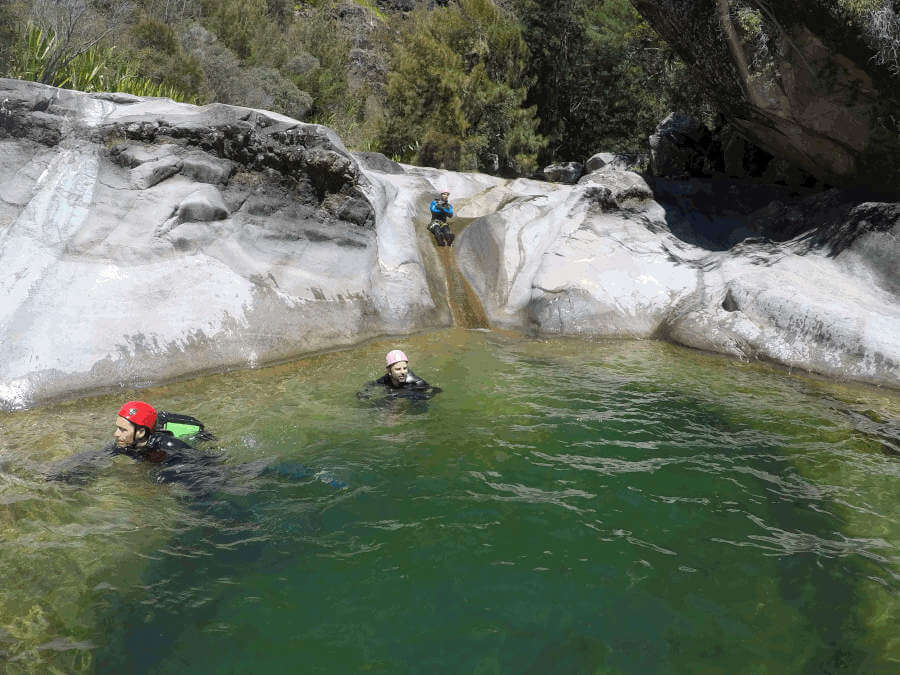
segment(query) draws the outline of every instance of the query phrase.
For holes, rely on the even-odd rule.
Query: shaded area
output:
[[[666,223],[673,234],[684,242],[713,251],[726,250],[750,236],[761,236],[754,213],[772,204],[796,201],[789,188],[736,181],[725,178],[678,180],[645,176],[654,198],[665,210]]]
[[[726,250],[749,238],[782,243],[806,234],[804,241],[809,248],[825,248],[832,257],[840,254],[862,235],[871,232],[889,232],[900,224],[900,206],[895,202],[884,202],[876,195],[859,190],[831,190],[800,193],[791,188],[722,178],[680,180],[645,177],[656,201],[664,208],[666,222],[672,234],[687,243],[714,251]]]

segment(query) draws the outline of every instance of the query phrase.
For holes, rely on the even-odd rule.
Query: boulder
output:
[[[583,165],[578,162],[566,162],[547,166],[543,170],[544,177],[549,181],[570,184],[576,183],[582,175],[583,171]]]
[[[181,159],[176,156],[165,156],[158,159],[145,162],[137,166],[129,172],[129,181],[131,186],[136,189],[141,190],[147,189],[156,185],[162,181],[179,172],[182,165]]]
[[[112,152],[112,156],[122,165],[130,168],[134,168],[149,162],[154,162],[171,156],[177,152],[177,145],[166,143],[155,145],[148,145],[133,143],[122,143],[113,148]]]
[[[678,113],[672,113],[659,124],[649,140],[650,152],[650,167],[653,175],[667,177],[686,177],[703,175],[706,155],[711,135],[709,131],[702,123],[690,116]]]
[[[601,152],[591,156],[584,165],[585,171],[589,173],[603,169],[623,171],[624,170],[630,170],[640,162],[639,156],[635,154],[615,153]]]
[[[185,176],[200,183],[219,184],[226,184],[236,169],[234,162],[213,157],[206,153],[194,152],[183,156],[180,172]]]
[[[358,152],[353,155],[362,165],[371,170],[385,173],[398,174],[404,173],[403,167],[398,163],[391,160],[381,153],[373,152]]]
[[[229,216],[229,212],[218,189],[211,185],[201,185],[182,200],[177,209],[177,218],[179,222],[207,222],[219,220],[223,220]]]

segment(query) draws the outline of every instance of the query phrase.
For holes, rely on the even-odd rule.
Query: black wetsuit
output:
[[[427,389],[430,385],[425,381],[417,376],[410,370],[408,370],[405,381],[399,385],[395,385],[389,373],[386,374],[374,381],[374,384],[379,384],[395,390],[400,389]]]
[[[140,447],[120,447],[114,443],[109,444],[100,450],[88,451],[71,456],[55,464],[52,470],[46,474],[49,479],[72,483],[83,483],[93,476],[98,470],[109,464],[110,460],[117,455],[125,455],[138,462],[146,462],[158,466],[155,478],[158,483],[180,482],[192,488],[210,477],[210,467],[221,464],[219,457],[200,452],[185,442],[167,433],[152,433],[146,444]],[[221,473],[221,469],[213,473]]]
[[[368,399],[381,398],[385,399],[404,398],[419,400],[429,399],[442,390],[438,387],[432,386],[409,370],[405,381],[398,385],[394,385],[393,381],[388,373],[366,385],[357,395],[359,399]]]

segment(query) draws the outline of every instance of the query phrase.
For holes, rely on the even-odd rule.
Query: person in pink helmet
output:
[[[377,390],[386,391],[390,397],[429,398],[442,390],[432,386],[409,369],[409,359],[403,351],[395,349],[387,353],[385,360],[386,371],[384,375],[369,384],[357,395],[361,398],[367,399],[377,395]]]
[[[393,389],[423,389],[429,387],[428,383],[415,375],[409,368],[408,364],[409,360],[405,353],[400,350],[390,350],[386,356],[386,368],[387,372],[380,378],[376,380],[376,384],[381,384],[389,387]]]

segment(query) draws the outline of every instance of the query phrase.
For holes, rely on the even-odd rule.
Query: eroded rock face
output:
[[[668,188],[658,202],[656,192],[638,174],[604,169],[585,176],[577,185],[540,192],[507,186],[514,193],[495,199],[500,186],[489,189],[499,209],[474,221],[455,243],[458,263],[483,303],[493,325],[545,335],[657,338],[745,359],[763,359],[836,377],[900,387],[900,270],[900,220],[895,203],[854,202],[852,196],[834,191],[799,202],[774,202],[737,222],[728,188],[713,182],[709,194],[701,187]],[[728,231],[715,243],[689,229],[711,224],[744,234],[739,244],[728,243]],[[679,198],[707,194],[706,211],[683,215]],[[773,199],[774,192],[757,195]],[[717,189],[719,208],[713,207]]]
[[[427,231],[428,204],[442,190],[449,190],[457,217],[475,220],[453,245],[459,266],[481,298],[492,324],[544,335],[657,337],[746,359],[760,358],[837,377],[900,387],[900,281],[898,275],[900,212],[895,202],[875,202],[834,190],[797,202],[786,188],[644,178],[608,162],[571,185],[395,165],[382,157],[365,157],[361,167],[330,130],[261,111],[217,105],[204,108],[124,95],[91,95],[0,79],[0,405],[13,408],[79,392],[150,384],[211,370],[251,366],[354,343],[373,336],[451,324],[438,254]]]
[[[449,313],[430,294],[423,263],[416,246],[384,248],[387,239],[416,241],[411,222],[389,218],[399,201],[374,173],[370,180],[331,130],[262,111],[219,105],[201,107],[122,95],[92,95],[10,80],[0,80],[0,389],[0,407],[16,407],[82,391],[147,384],[210,370],[252,366],[359,341],[372,336],[450,324]]]
[[[893,195],[900,193],[900,126],[900,86],[888,63],[879,65],[879,45],[868,24],[871,15],[850,3],[819,0],[804,2],[776,2],[721,0],[634,0],[634,5],[648,21],[700,73],[732,124],[766,151],[804,169],[812,175],[832,185],[861,187]]]

